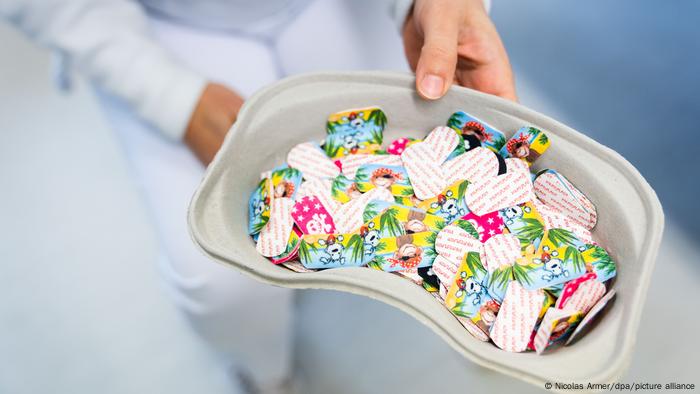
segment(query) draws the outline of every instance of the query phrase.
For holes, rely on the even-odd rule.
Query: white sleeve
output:
[[[108,92],[122,98],[143,118],[172,139],[182,138],[190,117],[206,84],[205,78],[179,63],[160,47],[150,34],[146,15],[140,4],[131,0],[0,0],[0,15],[15,25],[38,42],[67,56],[74,67]]]
[[[403,27],[408,14],[411,10],[413,5],[413,0],[392,0],[390,9],[391,15],[400,33],[403,31]],[[483,0],[484,6],[487,12],[489,12],[491,7],[491,0]]]

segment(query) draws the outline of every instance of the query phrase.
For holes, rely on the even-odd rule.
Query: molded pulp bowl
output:
[[[611,382],[621,377],[631,358],[641,315],[663,228],[663,212],[655,193],[634,167],[618,154],[569,127],[518,104],[461,87],[453,87],[443,99],[433,102],[424,101],[416,95],[412,75],[378,72],[334,74],[313,74],[286,79],[264,89],[248,100],[215,160],[209,167],[190,205],[188,217],[192,238],[207,255],[263,282],[291,288],[320,288],[351,292],[382,301],[406,312],[428,326],[465,357],[479,364],[541,386],[545,382]],[[511,136],[521,126],[530,125],[544,130],[551,139],[551,147],[535,164],[535,169],[550,168],[558,170],[586,194],[597,207],[599,220],[593,235],[609,252],[618,265],[618,275],[614,284],[618,299],[587,335],[573,345],[538,356],[533,352],[513,354],[473,338],[449,311],[424,289],[399,276],[363,267],[343,268],[307,273],[297,273],[273,264],[257,253],[253,240],[247,235],[248,199],[264,171],[284,163],[288,151],[299,142],[324,139],[326,118],[333,111],[379,105],[388,117],[385,142],[401,136],[421,137],[438,125],[443,125],[454,111],[463,110],[487,122]]]

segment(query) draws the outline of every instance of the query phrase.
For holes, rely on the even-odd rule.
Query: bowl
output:
[[[542,387],[545,382],[588,383],[612,382],[620,378],[631,360],[641,315],[663,231],[664,215],[656,194],[636,169],[619,154],[565,125],[516,103],[461,87],[452,87],[442,100],[426,102],[415,93],[413,76],[401,73],[363,72],[307,74],[282,80],[258,92],[246,102],[220,150],[206,172],[190,204],[188,220],[191,237],[204,253],[214,260],[268,284],[292,288],[330,289],[363,295],[386,303],[404,311],[429,327],[462,355],[476,363]],[[593,232],[594,238],[607,249],[617,264],[618,274],[613,286],[618,298],[592,330],[573,345],[538,356],[534,352],[509,353],[474,338],[442,304],[422,288],[400,276],[362,267],[342,268],[306,273],[297,273],[272,263],[257,253],[253,240],[247,233],[248,199],[264,171],[284,163],[287,152],[296,144],[324,138],[327,115],[341,110],[377,105],[385,111],[388,121],[384,136],[385,143],[401,136],[422,137],[436,126],[444,124],[454,111],[463,110],[487,122],[511,136],[521,126],[529,125],[545,130],[552,146],[534,165],[534,169],[551,168],[558,170],[587,195],[597,208],[599,220]],[[358,321],[358,328],[366,323]]]

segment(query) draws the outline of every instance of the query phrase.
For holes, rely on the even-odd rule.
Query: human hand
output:
[[[234,122],[243,103],[243,99],[236,93],[225,86],[210,82],[205,88],[191,117],[184,137],[184,141],[190,149],[205,166],[210,163],[221,146],[225,136]]]
[[[511,67],[503,44],[483,5],[482,0],[415,0],[413,10],[407,17],[403,31],[404,49],[410,65],[416,76],[416,88],[422,97],[432,100],[442,97],[453,83],[503,97],[512,100],[517,100]]]

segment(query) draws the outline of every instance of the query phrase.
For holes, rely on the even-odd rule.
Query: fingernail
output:
[[[444,87],[444,79],[436,75],[428,74],[422,80],[420,84],[420,90],[423,95],[427,98],[432,99],[437,99],[441,97],[443,93]]]

